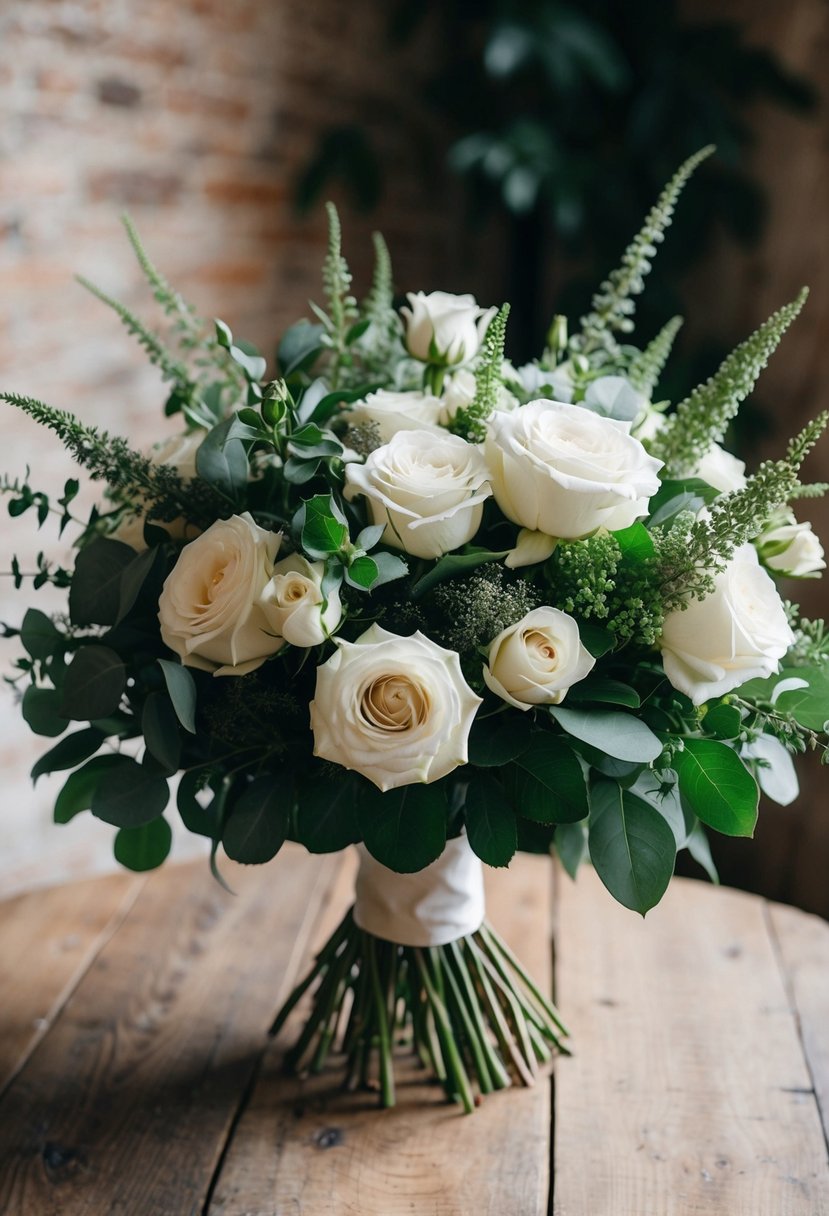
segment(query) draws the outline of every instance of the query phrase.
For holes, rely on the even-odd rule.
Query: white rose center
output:
[[[523,633],[523,641],[533,664],[545,671],[550,672],[555,669],[558,658],[556,646],[548,635],[538,630],[528,630]]]
[[[374,679],[362,692],[360,699],[360,713],[366,723],[383,732],[403,732],[423,724],[429,716],[430,703],[426,691],[403,675],[389,674]]]

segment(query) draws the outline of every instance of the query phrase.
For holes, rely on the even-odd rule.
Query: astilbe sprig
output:
[[[509,303],[504,303],[487,328],[480,359],[475,376],[475,394],[469,405],[458,407],[451,425],[452,432],[474,443],[482,442],[486,434],[486,422],[496,408],[502,380],[506,327],[510,310]]]
[[[57,434],[76,462],[84,468],[93,480],[104,480],[123,500],[139,502],[152,518],[168,521],[182,516],[195,525],[205,527],[227,513],[228,503],[211,485],[197,478],[186,484],[171,467],[153,461],[150,457],[131,448],[124,439],[83,423],[71,413],[50,406],[36,399],[11,392],[0,392],[0,398],[20,409],[35,421]]]
[[[829,411],[823,411],[790,441],[785,457],[779,460],[763,462],[742,488],[717,498],[703,518],[693,518],[684,529],[678,520],[666,535],[663,531],[659,545],[661,561],[661,597],[665,612],[680,608],[692,598],[703,598],[712,591],[714,575],[723,569],[737,548],[753,539],[773,512],[786,503],[799,486],[798,474],[803,462],[829,423]]]
[[[647,346],[633,358],[626,373],[632,385],[647,396],[651,397],[669,357],[676,337],[683,324],[683,317],[674,315],[663,327]]]
[[[332,350],[332,361],[329,373],[330,384],[335,389],[339,387],[341,367],[349,359],[347,350],[349,331],[359,315],[356,300],[351,293],[352,276],[347,262],[342,253],[342,233],[340,220],[336,207],[331,201],[326,206],[328,225],[328,240],[326,256],[323,264],[322,277],[327,311],[311,306],[324,325],[323,344]]]
[[[620,644],[635,643],[649,646],[655,643],[661,632],[663,616],[661,602],[656,590],[659,568],[653,559],[626,561],[616,538],[610,533],[601,533],[587,539],[560,543],[552,555],[546,571],[550,588],[550,603],[582,620],[599,623],[611,632]]]
[[[634,297],[643,291],[645,276],[649,273],[656,250],[672,220],[675,207],[683,188],[700,163],[713,153],[715,147],[707,146],[688,158],[676,172],[649,213],[642,227],[624,253],[621,264],[601,285],[593,298],[591,310],[582,320],[582,334],[574,340],[575,348],[586,354],[602,349],[612,356],[618,355],[617,333],[630,333],[634,327],[631,317],[635,309]]]
[[[664,462],[666,476],[679,477],[690,475],[714,444],[721,441],[740,406],[753,389],[756,381],[791,324],[801,311],[808,295],[808,289],[804,288],[794,300],[777,311],[744,342],[728,355],[715,373],[680,403],[650,444],[652,453]]]

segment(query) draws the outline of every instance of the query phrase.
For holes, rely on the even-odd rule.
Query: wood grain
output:
[[[795,909],[779,905],[768,905],[768,913],[773,936],[778,948],[785,979],[795,1011],[807,1066],[821,1114],[826,1140],[829,1146],[829,924],[816,916],[806,915]]]
[[[0,903],[0,1025],[0,1095],[16,1071],[20,1070],[91,963],[125,916],[146,881],[144,877],[124,873],[77,884],[40,890]]]
[[[760,899],[679,879],[645,922],[615,904],[588,870],[573,885],[562,880],[557,941],[557,996],[564,1015],[575,1028],[573,1058],[560,1060],[556,1069],[555,1177],[554,1214],[561,1216],[823,1216],[829,1213],[829,1174],[820,1117]]]
[[[267,1027],[282,993],[293,980],[307,920],[314,920],[335,866],[334,858],[315,859],[292,847],[267,869],[226,866],[236,897],[220,889],[203,862],[154,872],[139,899],[86,973],[48,1035],[39,1044],[0,1102],[0,1162],[12,1163],[0,1172],[0,1210],[7,1216],[95,1216],[108,1212],[134,1216],[200,1216],[208,1187],[242,1097],[261,1057]]]
[[[423,1082],[423,1072],[400,1060],[397,1108],[380,1113],[373,1098],[340,1093],[333,1073],[305,1081],[287,1079],[280,1072],[281,1052],[279,1044],[269,1056],[231,1146],[210,1207],[210,1216],[273,1216],[299,1212],[306,1216],[498,1216],[538,1216],[546,1211],[549,1186],[550,1084],[543,1076],[533,1090],[515,1089],[488,1097],[474,1114],[467,1118],[445,1102],[440,1088]],[[517,858],[508,871],[488,871],[488,916],[548,990],[551,982],[550,922],[551,910],[551,868],[545,858]]]

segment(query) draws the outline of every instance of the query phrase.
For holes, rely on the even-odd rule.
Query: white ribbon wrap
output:
[[[437,860],[418,872],[411,874],[396,873],[376,861],[362,845],[357,845],[360,861],[355,887],[354,920],[359,927],[377,937],[402,945],[419,947],[444,945],[477,931],[483,922],[485,911],[482,863],[469,846],[466,835],[448,841],[445,850]]]

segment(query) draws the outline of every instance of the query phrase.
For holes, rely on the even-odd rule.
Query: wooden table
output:
[[[5,1216],[315,1216],[332,1213],[354,1216],[533,1216],[551,1211],[558,1216],[818,1216],[829,1213],[826,1130],[829,1113],[829,924],[736,892],[679,880],[646,922],[616,906],[589,871],[574,886],[541,858],[522,858],[490,878],[490,916],[539,977],[550,981],[553,928],[556,998],[574,1033],[572,1058],[558,1060],[552,1084],[493,1095],[472,1117],[462,1117],[412,1068],[405,1072],[398,1108],[381,1114],[370,1096],[338,1094],[329,1075],[302,1083],[280,1074],[280,1044],[269,1045],[264,1034],[280,1001],[349,899],[353,870],[348,858],[311,858],[296,848],[264,868],[227,867],[236,898],[216,886],[203,863],[173,866],[145,877],[122,874],[25,895],[0,905],[0,1211]]]

